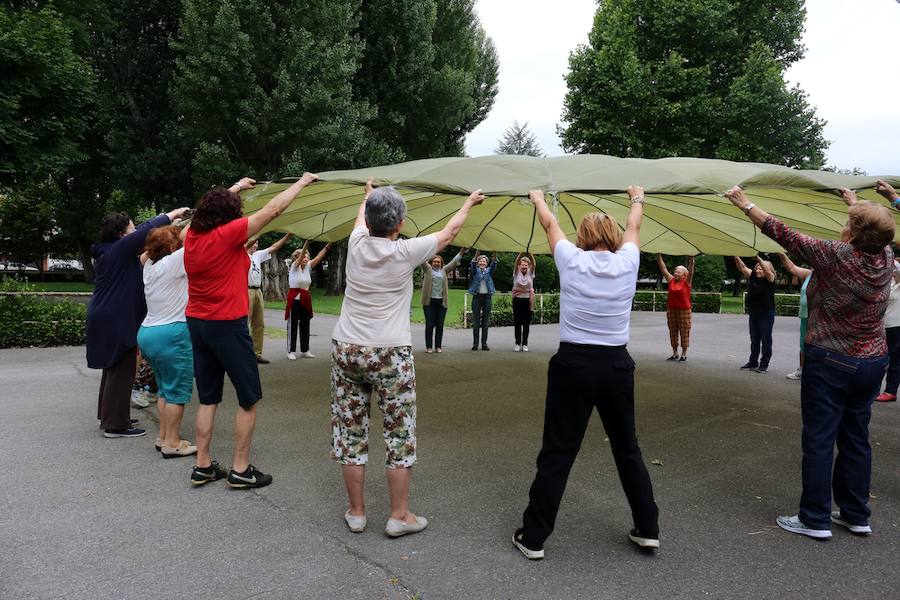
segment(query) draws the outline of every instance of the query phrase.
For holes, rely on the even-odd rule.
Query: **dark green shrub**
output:
[[[51,301],[28,295],[16,295],[11,292],[33,292],[33,286],[13,280],[5,279],[0,282],[0,292],[7,292],[0,296],[0,348],[19,347],[42,347],[66,345],[83,345],[85,340],[86,305],[62,301]]]

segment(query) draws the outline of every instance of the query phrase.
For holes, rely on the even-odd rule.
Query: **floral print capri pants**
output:
[[[332,340],[332,369],[331,374],[332,402],[332,434],[333,438],[332,457],[343,465],[364,465],[368,462],[370,410],[371,399],[374,395],[383,416],[383,435],[386,446],[386,466],[390,468],[411,467],[416,461],[416,415],[415,372],[411,346],[389,347],[373,347],[356,345]]]

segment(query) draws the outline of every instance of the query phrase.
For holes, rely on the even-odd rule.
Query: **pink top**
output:
[[[522,298],[530,298],[533,292],[534,270],[529,270],[526,274],[522,274],[520,270],[516,269],[513,275],[513,287],[512,291],[513,297]]]

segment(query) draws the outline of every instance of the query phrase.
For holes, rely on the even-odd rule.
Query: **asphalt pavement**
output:
[[[86,369],[83,348],[0,350],[0,441],[0,470],[0,598],[261,598],[436,599],[761,598],[897,598],[900,594],[900,404],[875,404],[870,431],[874,457],[871,499],[873,536],[859,538],[836,526],[833,539],[823,542],[784,532],[774,524],[777,514],[795,514],[800,493],[800,384],[783,377],[796,367],[799,323],[795,318],[776,318],[773,359],[768,375],[738,371],[750,350],[746,319],[735,315],[695,315],[691,349],[687,363],[670,363],[664,313],[633,313],[630,350],[635,359],[638,434],[660,509],[661,549],[656,555],[641,554],[625,538],[632,522],[599,419],[594,417],[572,473],[543,562],[528,562],[509,542],[524,509],[540,443],[547,364],[559,339],[557,325],[533,326],[529,353],[513,353],[512,328],[491,329],[490,352],[472,352],[470,331],[447,330],[442,354],[425,354],[422,326],[413,326],[418,392],[418,463],[414,469],[411,508],[431,521],[425,532],[391,540],[382,533],[388,510],[379,418],[373,419],[371,460],[366,485],[369,528],[353,535],[343,523],[346,499],[338,467],[330,460],[329,339],[336,318],[320,314],[312,321],[314,359],[286,360],[283,339],[267,338],[264,355],[273,363],[261,366],[263,393],[251,462],[276,478],[270,487],[249,491],[230,490],[221,481],[195,490],[188,484],[192,458],[162,460],[153,447],[158,422],[154,408],[131,411],[150,432],[139,439],[104,439],[96,423],[96,398],[101,372]],[[213,456],[228,466],[233,446],[234,394],[226,382],[226,398],[219,411],[213,443]],[[192,440],[196,399],[187,408],[183,435]],[[282,327],[281,311],[266,311],[269,327]]]

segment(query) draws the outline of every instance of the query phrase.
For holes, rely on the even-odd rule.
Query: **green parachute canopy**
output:
[[[775,165],[692,158],[626,159],[602,155],[577,155],[560,157],[496,156],[429,159],[371,168],[320,173],[320,181],[305,188],[289,208],[264,230],[291,232],[302,238],[323,241],[337,241],[349,235],[363,196],[363,185],[371,177],[377,186],[392,185],[406,198],[408,211],[403,234],[411,238],[440,230],[473,190],[481,189],[488,199],[473,210],[454,244],[483,250],[549,252],[548,244],[527,193],[532,189],[542,189],[565,234],[574,242],[577,226],[584,215],[597,210],[610,215],[623,227],[630,203],[625,191],[630,184],[644,186],[646,203],[640,238],[643,251],[670,254],[752,255],[758,251],[780,251],[780,247],[758,231],[722,194],[736,184],[744,188],[752,202],[800,232],[820,238],[838,239],[848,213],[838,191],[843,187],[857,190],[860,198],[888,205],[873,189],[878,178],[900,188],[900,178],[841,175],[824,171],[798,170]],[[260,184],[243,194],[246,214],[251,214],[297,179],[290,178]],[[900,225],[900,212],[894,216]]]

